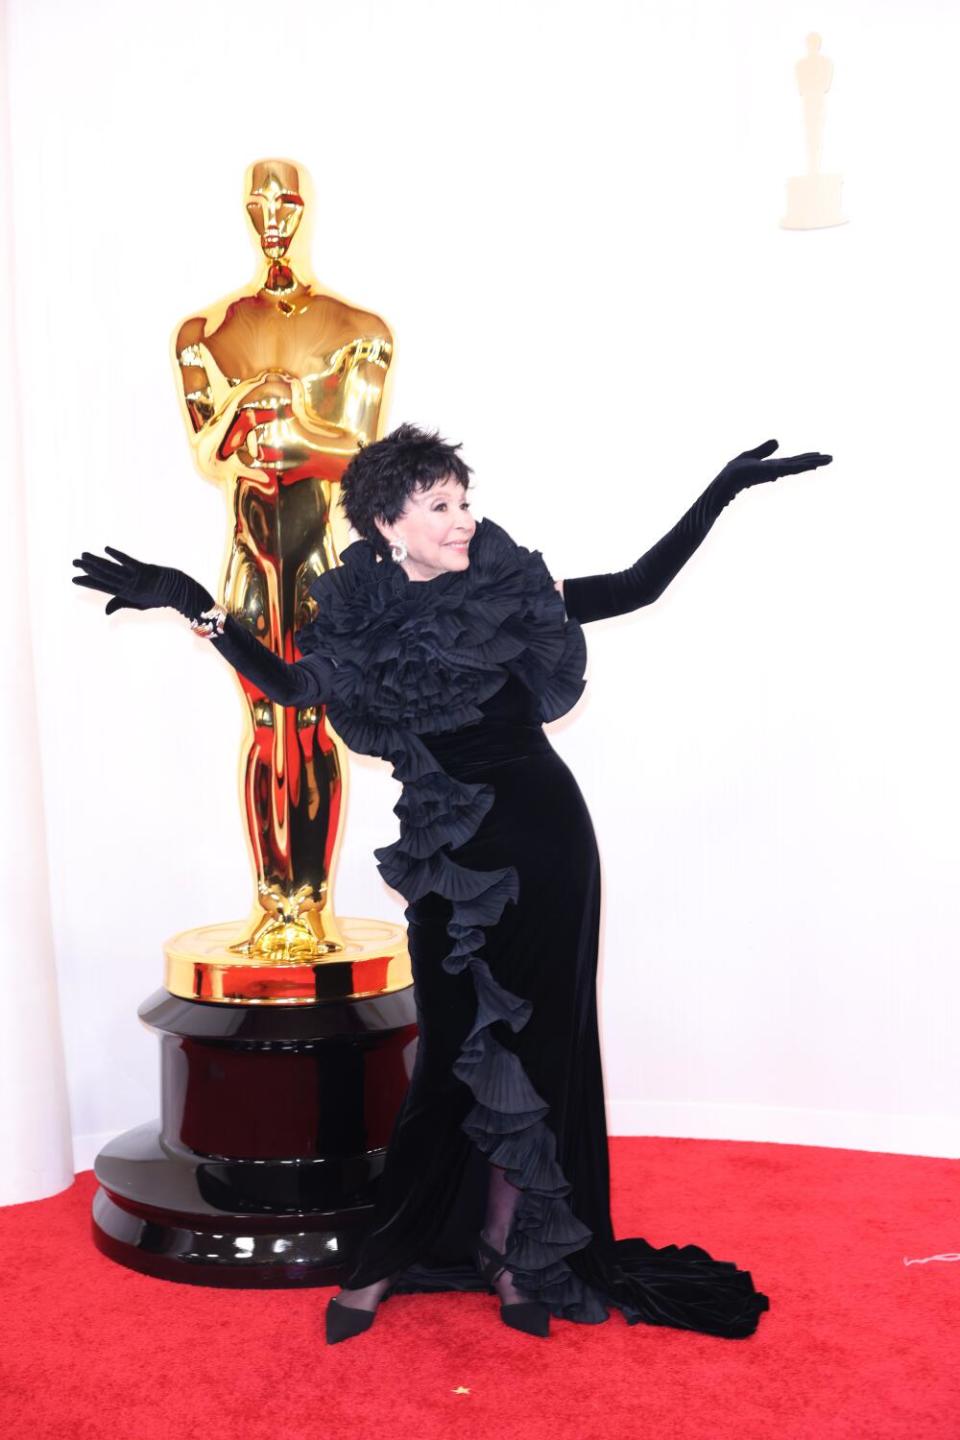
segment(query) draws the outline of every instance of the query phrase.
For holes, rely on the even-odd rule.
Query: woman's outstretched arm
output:
[[[209,638],[212,644],[237,671],[256,685],[271,701],[286,706],[301,707],[323,703],[329,698],[335,667],[327,658],[311,654],[296,662],[287,662],[272,652],[228,613],[224,619],[222,633],[212,633]]]
[[[749,486],[830,463],[832,456],[814,451],[791,457],[768,458],[778,446],[774,439],[751,450],[745,451],[726,466],[671,530],[627,569],[612,573],[570,578],[558,583],[568,616],[583,623],[626,613],[651,603],[659,597],[704,539],[722,510],[739,491]]]
[[[217,605],[207,590],[190,576],[177,569],[147,564],[107,545],[106,552],[116,558],[112,561],[84,551],[73,563],[85,573],[72,579],[77,584],[112,596],[105,608],[108,615],[121,608],[144,609],[170,606],[190,620],[198,634],[205,635],[231,665],[260,688],[266,696],[277,704],[300,707],[327,701],[335,669],[333,662],[311,654],[298,662],[287,662],[274,654],[249,631]]]

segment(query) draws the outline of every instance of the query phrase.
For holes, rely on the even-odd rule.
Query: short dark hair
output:
[[[452,477],[467,489],[472,471],[459,455],[460,445],[447,443],[437,432],[429,433],[405,422],[383,438],[360,448],[343,473],[340,490],[340,504],[352,528],[363,538],[371,542],[382,559],[388,557],[389,545],[374,522],[378,518],[391,525],[402,515],[411,494],[416,490],[427,490],[440,481]]]

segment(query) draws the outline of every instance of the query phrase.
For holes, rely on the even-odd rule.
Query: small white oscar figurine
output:
[[[803,100],[807,165],[807,174],[788,178],[787,212],[780,223],[783,228],[796,229],[825,228],[847,223],[841,212],[841,197],[842,177],[838,174],[820,174],[819,167],[823,138],[825,98],[833,77],[833,63],[820,53],[821,37],[814,32],[806,37],[807,55],[795,65],[797,84]]]

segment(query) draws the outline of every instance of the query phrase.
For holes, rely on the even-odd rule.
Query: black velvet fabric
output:
[[[616,1306],[627,1320],[685,1328],[732,1338],[750,1335],[769,1301],[755,1290],[750,1274],[694,1245],[654,1247],[641,1237],[615,1239],[610,1218],[608,1148],[596,994],[601,875],[593,826],[576,779],[544,735],[528,690],[513,676],[482,707],[482,722],[426,742],[448,772],[467,783],[485,782],[495,789],[495,801],[473,837],[450,853],[460,862],[484,871],[512,864],[519,874],[519,898],[487,932],[480,954],[498,983],[529,1006],[529,1019],[515,1032],[503,1018],[492,1023],[492,1036],[515,1057],[541,1102],[535,1111],[517,1114],[510,1091],[502,1102],[522,1129],[507,1133],[513,1149],[498,1151],[499,1136],[467,1125],[476,1097],[456,1073],[457,1059],[475,1022],[476,996],[467,971],[451,977],[443,968],[451,903],[429,893],[406,910],[421,1039],[410,1086],[392,1137],[372,1223],[360,1260],[344,1284],[357,1288],[405,1267],[390,1292],[484,1289],[471,1261],[472,1244],[483,1220],[488,1175],[483,1156],[507,1165],[510,1180],[527,1183],[515,1218],[511,1266],[518,1286],[548,1303],[553,1315],[582,1323],[601,1323]]]
[[[297,639],[306,660],[259,671],[276,698],[296,694],[296,704],[323,700],[336,729],[352,749],[389,758],[402,785],[399,839],[376,852],[382,877],[405,897],[420,1035],[413,1075],[390,1142],[372,1221],[347,1287],[359,1288],[400,1270],[394,1292],[485,1289],[472,1264],[473,1243],[483,1219],[490,1162],[500,1165],[521,1191],[507,1253],[517,1285],[562,1318],[581,1323],[602,1323],[616,1306],[628,1321],[675,1326],[733,1338],[751,1334],[768,1303],[746,1272],[694,1245],[653,1247],[640,1237],[615,1239],[610,1221],[607,1137],[596,1001],[600,881],[596,838],[581,791],[541,726],[571,708],[582,691],[585,648],[580,623],[566,612],[542,559],[486,519],[476,527],[467,570],[416,583],[361,541],[345,550],[342,565],[314,584],[317,618]],[[254,638],[227,633],[216,645],[239,669],[257,664]],[[603,611],[601,576],[582,589],[593,619]],[[624,604],[623,584],[610,592],[611,603]]]

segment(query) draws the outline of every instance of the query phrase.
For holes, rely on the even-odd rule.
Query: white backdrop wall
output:
[[[37,1199],[65,1188],[73,1179],[73,1160],[50,904],[32,640],[25,613],[28,584],[25,489],[21,458],[19,411],[20,385],[12,320],[14,294],[11,247],[14,226],[9,183],[0,187],[0,420],[5,441],[5,458],[0,483],[8,551],[0,580],[3,611],[8,616],[3,653],[6,702],[0,709],[0,748],[6,759],[4,782],[6,808],[0,843],[0,892],[3,1016],[0,1038],[0,1205]],[[8,105],[5,91],[0,94],[0,173],[7,181],[10,155]],[[4,41],[5,15],[0,10],[0,46]]]
[[[589,687],[577,710],[548,731],[581,783],[598,831],[606,882],[600,991],[610,1130],[958,1154],[958,778],[956,368],[956,159],[960,17],[948,3],[775,3],[502,3],[290,3],[275,14],[248,0],[132,7],[120,0],[9,0],[14,265],[29,572],[53,928],[78,1166],[89,1165],[101,1140],[157,1112],[157,1043],[136,1021],[136,1006],[162,982],[161,942],[177,929],[245,914],[252,886],[237,793],[242,708],[229,669],[170,612],[112,617],[70,585],[72,555],[109,543],[215,583],[226,535],[222,497],[192,469],[167,350],[174,324],[254,273],[241,193],[244,166],[261,155],[290,155],[310,170],[318,194],[311,254],[323,283],[388,317],[399,340],[391,423],[410,418],[462,441],[476,474],[475,507],[543,554],[556,577],[624,567],[668,529],[731,455],[774,435],[784,451],[830,450],[833,466],[741,494],[664,597],[646,611],[588,627]],[[788,176],[804,169],[803,131],[792,69],[812,28],[835,63],[822,165],[843,174],[848,226],[804,234],[780,230]],[[402,903],[377,877],[370,850],[394,837],[397,787],[386,764],[357,758],[336,893],[341,912],[402,918]]]

